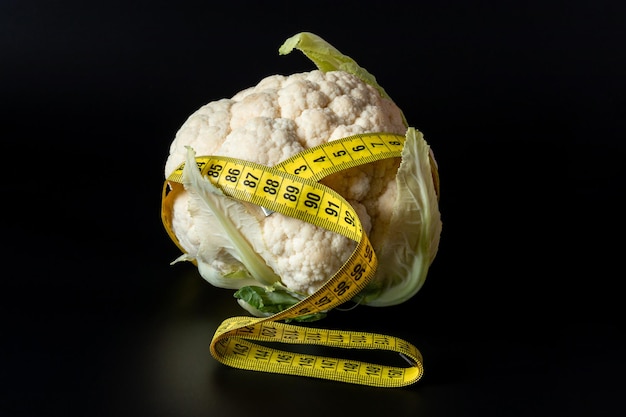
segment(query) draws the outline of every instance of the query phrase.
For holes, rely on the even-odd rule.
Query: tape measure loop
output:
[[[218,329],[211,344],[211,353],[214,358],[223,364],[240,369],[269,372],[325,379],[381,387],[394,387],[405,386],[416,382],[423,376],[423,369],[421,355],[413,345],[399,338],[378,334],[362,332],[331,330],[291,325],[266,319],[258,319],[255,323],[247,318],[230,318]],[[272,343],[287,344],[315,345],[346,349],[379,350],[396,352],[406,359],[410,366],[406,367],[393,366],[355,360],[282,350],[267,346]],[[251,341],[264,342],[260,344]]]

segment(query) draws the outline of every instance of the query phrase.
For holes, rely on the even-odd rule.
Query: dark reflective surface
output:
[[[426,374],[419,383],[402,389],[383,389],[231,369],[216,363],[207,350],[213,333],[223,318],[242,313],[229,292],[211,287],[186,266],[170,267],[152,261],[150,266],[129,274],[122,268],[117,276],[142,281],[149,289],[135,289],[126,294],[61,292],[35,295],[33,289],[18,294],[3,317],[3,382],[2,411],[7,415],[122,415],[185,416],[260,413],[264,416],[277,408],[296,411],[304,415],[362,413],[426,414],[439,416],[462,415],[612,415],[621,395],[624,345],[623,330],[613,320],[555,319],[546,309],[524,318],[506,309],[481,314],[481,306],[456,301],[440,312],[436,305],[446,299],[446,293],[428,287],[406,305],[383,309],[359,308],[346,312],[336,311],[318,325],[323,327],[373,331],[402,337],[414,343],[424,355]],[[74,273],[74,279],[107,279],[106,275]],[[473,306],[478,312],[456,310]],[[25,267],[20,269],[23,279],[27,274]]]
[[[4,267],[0,297],[0,416],[233,416],[238,415],[553,416],[623,416],[625,331],[622,316],[623,165],[624,62],[619,34],[623,5],[606,2],[562,6],[545,2],[471,7],[462,2],[408,6],[403,3],[376,9],[319,5],[302,16],[235,3],[86,4],[68,1],[64,7],[42,2],[4,2],[0,8],[2,66],[0,111],[4,158],[3,197]],[[419,383],[402,389],[382,389],[230,369],[217,363],[208,355],[210,339],[222,319],[242,313],[229,291],[210,287],[189,264],[168,265],[179,254],[161,226],[159,209],[163,166],[172,137],[187,116],[204,103],[234,94],[268,74],[311,70],[311,64],[299,55],[279,57],[276,50],[286,37],[303,29],[321,34],[372,72],[432,145],[440,167],[444,229],[439,253],[424,288],[405,305],[380,309],[362,307],[333,313],[318,326],[390,334],[413,342],[425,356],[425,375]],[[392,23],[393,30],[355,30],[365,22]],[[330,9],[337,21],[357,23],[348,27],[328,22]]]

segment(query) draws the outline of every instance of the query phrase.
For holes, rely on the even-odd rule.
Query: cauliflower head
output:
[[[319,69],[290,75],[272,75],[231,97],[210,102],[191,114],[180,128],[171,144],[164,172],[166,178],[189,158],[190,149],[197,155],[228,156],[269,166],[273,166],[306,149],[334,140],[361,133],[384,132],[406,135],[407,127],[402,111],[377,85],[350,68],[343,70],[339,64],[330,69],[316,61]],[[277,213],[265,215],[261,207],[220,196],[215,197],[217,205],[230,216],[243,242],[266,268],[264,272],[257,273],[250,268],[241,254],[225,236],[219,215],[203,209],[197,192],[187,185],[172,204],[171,229],[184,253],[177,261],[191,261],[197,264],[200,275],[216,287],[238,289],[252,285],[279,286],[297,297],[303,298],[317,290],[338,270],[354,251],[356,243],[348,238],[306,222]],[[412,150],[401,158],[390,158],[352,168],[329,176],[320,181],[338,192],[354,207],[379,259],[379,267],[370,291],[362,300],[364,304],[387,305],[402,302],[417,292],[437,251],[440,226],[432,175],[436,170],[430,151],[418,131]],[[415,193],[426,195],[427,204],[413,203]],[[418,277],[407,291],[404,281],[417,273]],[[402,181],[398,178],[401,171],[409,172]]]
[[[275,165],[307,148],[355,134],[371,132],[388,132],[404,134],[406,130],[400,109],[391,101],[382,97],[376,89],[349,73],[340,71],[324,72],[316,70],[287,76],[275,75],[267,77],[254,86],[238,93],[230,99],[223,99],[206,104],[191,115],[176,134],[165,167],[166,177],[186,159],[187,147],[193,148],[197,154],[227,156],[271,166]],[[354,250],[354,242],[345,237],[303,221],[276,213],[266,217],[258,208],[248,206],[247,210],[257,217],[261,233],[248,236],[246,230],[241,231],[287,288],[297,293],[310,294],[320,287],[341,266]],[[395,179],[399,161],[387,159],[326,177],[322,182],[339,192],[357,211],[373,245],[384,235],[386,219],[390,219],[396,192]],[[184,259],[195,259],[203,276],[213,282],[226,275],[239,276],[247,275],[243,264],[224,251],[202,251],[203,246],[219,245],[211,231],[220,228],[210,217],[196,218],[192,213],[189,193],[182,193],[175,202],[172,228],[186,252]],[[217,285],[238,289],[249,280],[233,279]]]

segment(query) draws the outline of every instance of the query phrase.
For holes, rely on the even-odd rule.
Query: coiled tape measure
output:
[[[364,332],[331,330],[288,324],[282,321],[331,309],[353,298],[371,281],[377,266],[377,259],[369,240],[353,207],[338,193],[318,181],[326,176],[349,168],[387,158],[401,157],[405,136],[389,133],[354,135],[307,149],[273,167],[268,167],[239,159],[217,156],[196,156],[197,166],[203,176],[222,190],[225,195],[241,201],[257,204],[270,212],[276,212],[302,220],[343,235],[357,242],[357,246],[346,262],[319,290],[287,309],[266,318],[248,317],[233,317],[226,320],[218,327],[210,345],[211,355],[220,362],[235,368],[318,378],[379,387],[401,387],[417,382],[423,374],[422,356],[417,348],[405,340],[390,336]],[[394,366],[292,352],[267,347],[270,343],[314,345],[338,348],[391,351],[397,353],[408,362],[409,366]],[[183,250],[171,228],[173,200],[183,189],[183,163],[165,180],[162,203],[162,221],[171,239]]]

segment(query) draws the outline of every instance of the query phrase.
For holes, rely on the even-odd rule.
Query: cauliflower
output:
[[[403,158],[390,158],[346,170],[319,181],[340,193],[355,209],[379,259],[379,267],[373,283],[360,299],[364,304],[387,305],[403,302],[417,292],[436,253],[441,225],[437,208],[434,158],[418,131],[408,129],[402,112],[368,73],[314,34],[303,33],[290,38],[280,50],[283,54],[296,47],[312,57],[319,69],[290,75],[272,75],[227,99],[207,103],[188,117],[175,136],[165,166],[166,178],[185,161],[193,161],[194,155],[215,155],[232,157],[269,166],[273,166],[306,149],[334,140],[361,133],[384,132],[408,135]],[[176,261],[191,261],[197,264],[200,275],[215,286],[240,290],[261,284],[275,298],[279,293],[296,302],[317,290],[338,270],[354,251],[356,243],[348,238],[306,222],[277,213],[265,215],[262,208],[210,192],[203,194],[199,178],[191,179],[188,171],[184,190],[179,193],[171,208],[171,230],[184,254]],[[243,301],[242,305],[257,315],[267,314]],[[210,198],[214,205],[210,211],[206,209],[205,198]],[[283,304],[266,298],[265,304]],[[426,195],[420,200],[414,193]]]

